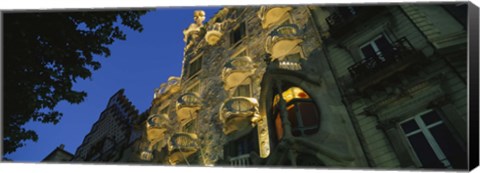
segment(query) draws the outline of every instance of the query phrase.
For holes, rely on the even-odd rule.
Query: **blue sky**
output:
[[[206,21],[219,10],[220,6],[212,7],[160,8],[145,15],[141,19],[144,29],[142,33],[135,32],[127,28],[123,29],[128,37],[126,41],[117,40],[111,47],[111,56],[107,58],[97,56],[96,59],[102,64],[102,68],[94,72],[91,79],[77,81],[73,89],[86,91],[88,95],[82,103],[74,105],[64,102],[58,104],[55,109],[65,114],[57,125],[31,122],[26,125],[27,129],[35,130],[39,136],[38,142],[28,141],[24,147],[20,148],[14,153],[7,155],[11,160],[23,162],[36,162],[40,161],[61,144],[65,144],[65,149],[73,154],[81,143],[93,124],[98,118],[100,114],[106,107],[108,99],[121,88],[125,88],[125,94],[141,113],[148,108],[153,98],[154,89],[167,80],[169,76],[180,76],[184,45],[182,32],[193,20],[193,11],[199,9],[206,11]]]

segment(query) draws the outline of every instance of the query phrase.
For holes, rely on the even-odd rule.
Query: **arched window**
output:
[[[291,132],[293,136],[306,136],[314,134],[318,132],[319,126],[319,112],[315,104],[308,94],[302,89],[298,87],[291,87],[278,94],[281,92],[277,92],[273,99],[272,112],[273,118],[276,134],[278,140],[282,139],[284,132],[284,128],[283,126],[280,112],[282,111],[279,102],[281,95],[286,104],[285,108],[288,115],[288,119],[291,124]]]

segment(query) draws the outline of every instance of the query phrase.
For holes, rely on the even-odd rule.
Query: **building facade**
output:
[[[136,109],[124,94],[124,89],[119,89],[109,100],[105,110],[100,115],[98,120],[94,123],[90,132],[85,137],[81,145],[77,149],[73,161],[92,162],[116,162],[121,161],[122,155],[127,147],[135,136],[133,132],[133,121],[138,116],[138,112]]]
[[[260,165],[338,167],[361,168],[369,167],[382,168],[428,168],[467,169],[467,116],[466,65],[467,57],[466,12],[467,4],[415,4],[376,6],[272,6],[224,7],[208,21],[204,23],[205,15],[203,11],[194,11],[194,21],[184,32],[185,49],[181,77],[171,77],[156,90],[148,116],[137,122],[144,127],[144,133],[130,149],[132,161],[173,165],[232,165],[237,166]]]

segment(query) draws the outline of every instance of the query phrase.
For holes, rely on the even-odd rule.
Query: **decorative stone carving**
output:
[[[185,51],[189,49],[194,43],[194,41],[198,39],[201,29],[203,26],[203,22],[205,19],[205,12],[202,10],[198,10],[194,11],[194,20],[195,22],[191,24],[190,25],[187,29],[183,31],[184,35],[184,42],[186,42]]]

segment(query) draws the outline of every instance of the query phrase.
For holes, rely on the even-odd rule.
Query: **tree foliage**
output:
[[[107,57],[111,54],[108,46],[116,40],[125,40],[126,36],[119,25],[123,25],[135,31],[141,32],[144,28],[140,22],[140,17],[147,13],[147,9],[136,11],[102,11],[80,12],[50,12],[4,13],[4,60],[3,65],[4,73],[3,91],[4,95],[3,102],[4,109],[3,120],[3,154],[15,152],[17,148],[24,146],[26,140],[38,141],[38,137],[35,131],[28,130],[23,127],[29,121],[38,121],[44,123],[58,123],[63,114],[54,109],[57,104],[63,100],[73,104],[77,104],[83,101],[87,94],[86,92],[73,90],[72,86],[78,78],[84,79],[91,78],[92,71],[100,69],[101,64],[92,57],[98,55]]]

